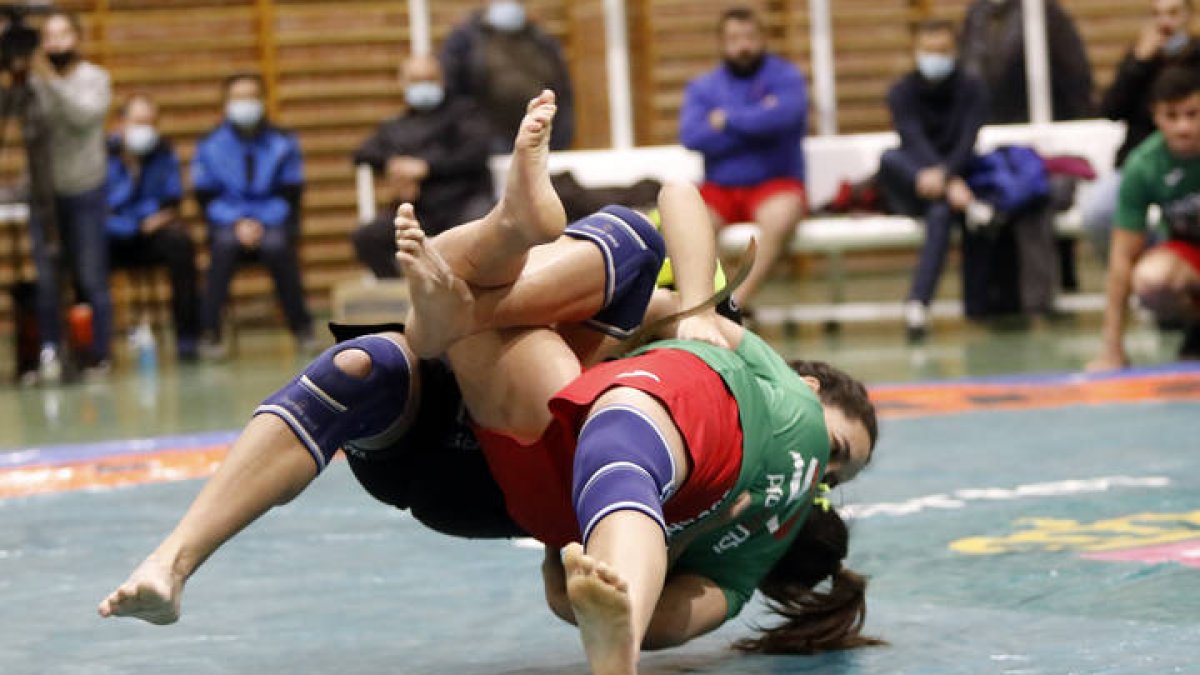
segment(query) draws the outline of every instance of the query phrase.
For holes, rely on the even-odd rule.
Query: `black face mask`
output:
[[[765,60],[765,53],[760,53],[748,62],[731,60],[727,57],[723,60],[726,66],[734,76],[741,78],[750,78],[757,74],[762,67]]]
[[[63,52],[46,52],[47,59],[56,70],[61,71],[73,63],[78,57],[78,53],[74,50],[70,50]]]

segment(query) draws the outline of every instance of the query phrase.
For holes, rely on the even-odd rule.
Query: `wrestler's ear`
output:
[[[815,377],[805,375],[807,376],[801,376],[801,379],[812,389],[814,393],[819,394],[821,389],[821,384],[819,380]]]

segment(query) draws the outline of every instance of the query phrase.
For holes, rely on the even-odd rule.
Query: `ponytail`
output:
[[[758,587],[768,599],[768,606],[783,622],[770,628],[759,628],[759,636],[739,640],[733,645],[734,649],[744,652],[771,654],[806,654],[888,644],[883,640],[861,634],[866,617],[866,578],[842,566],[848,548],[848,532],[844,522],[834,509],[816,505],[790,548]],[[824,579],[830,579],[827,590],[814,590]]]

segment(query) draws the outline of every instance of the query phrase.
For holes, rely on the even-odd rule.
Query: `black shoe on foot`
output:
[[[1178,356],[1179,360],[1192,361],[1200,360],[1200,322],[1195,322],[1186,328],[1184,334],[1184,339],[1181,345]]]

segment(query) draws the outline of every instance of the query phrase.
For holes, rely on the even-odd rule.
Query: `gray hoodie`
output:
[[[61,196],[77,195],[99,187],[105,181],[107,168],[105,123],[112,97],[111,78],[105,69],[83,60],[64,77],[46,79],[39,77],[33,78],[32,84],[38,98],[48,132],[54,192]]]

